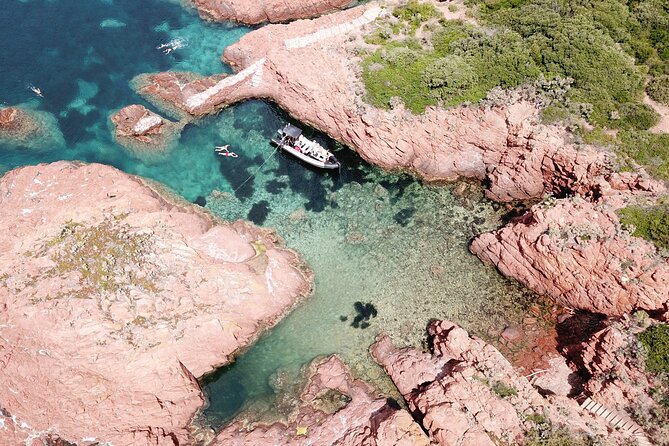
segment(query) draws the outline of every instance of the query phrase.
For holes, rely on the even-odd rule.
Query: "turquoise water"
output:
[[[314,131],[307,132],[335,150],[345,167],[339,172],[320,172],[273,151],[266,141],[289,117],[272,105],[252,100],[186,127],[176,147],[164,155],[140,158],[113,142],[108,116],[131,102],[147,105],[128,85],[134,76],[146,72],[177,70],[209,74],[227,70],[218,59],[224,48],[248,31],[247,27],[207,24],[175,2],[158,0],[5,0],[0,16],[0,104],[21,105],[39,113],[46,126],[44,140],[27,148],[10,142],[0,146],[0,173],[22,165],[66,159],[105,163],[164,183],[176,192],[227,219],[243,218],[277,229],[288,245],[300,251],[316,273],[315,295],[230,366],[207,378],[205,389],[211,401],[198,423],[218,427],[242,410],[249,419],[270,419],[289,412],[298,370],[315,356],[339,352],[359,376],[369,380],[386,394],[397,396],[392,386],[368,356],[367,349],[382,328],[403,344],[421,344],[426,323],[432,318],[451,318],[479,334],[494,336],[507,324],[514,321],[529,298],[521,288],[507,281],[468,253],[467,244],[473,235],[500,225],[501,212],[474,190],[467,199],[454,196],[448,187],[424,187],[406,176],[385,173],[364,163],[353,153]],[[155,47],[178,37],[187,44],[167,56]],[[212,149],[219,144],[230,144],[239,158],[217,157]],[[37,98],[28,88],[31,84],[40,87],[45,98]]]

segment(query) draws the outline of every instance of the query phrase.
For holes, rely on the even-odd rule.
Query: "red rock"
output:
[[[312,17],[334,10],[343,8],[351,4],[352,0],[295,0],[288,2],[281,0],[258,0],[254,1],[242,0],[192,0],[194,5],[198,10],[201,16],[208,19],[218,21],[226,21],[230,20],[248,24],[256,24],[264,22],[282,22],[290,20]]]
[[[510,444],[522,444],[526,432],[534,426],[526,418],[533,413],[542,414],[556,426],[561,426],[572,432],[606,433],[606,427],[581,410],[576,402],[562,396],[542,397],[529,383],[526,378],[518,375],[511,365],[496,349],[477,338],[469,336],[465,330],[447,321],[436,321],[429,326],[428,331],[432,337],[434,351],[433,355],[411,348],[397,349],[386,335],[380,336],[371,349],[372,355],[387,371],[404,397],[412,412],[420,414],[423,426],[435,443],[442,445],[496,445],[500,440]],[[516,394],[502,397],[494,390],[500,383],[514,390]]]
[[[0,230],[4,233],[0,243],[0,399],[3,422],[21,442],[31,437],[35,444],[49,436],[85,446],[96,442],[123,445],[159,445],[192,444],[187,424],[205,401],[196,378],[228,362],[240,349],[252,343],[265,328],[276,323],[296,302],[311,292],[310,274],[294,252],[281,247],[277,237],[271,232],[240,221],[231,224],[219,222],[196,207],[168,196],[157,186],[107,166],[61,162],[17,169],[0,178]]]
[[[13,139],[21,141],[28,139],[39,131],[40,125],[32,115],[22,109],[14,107],[0,108],[0,138],[7,139]]]
[[[51,150],[64,145],[64,138],[57,126],[57,120],[53,115],[47,112],[21,108],[17,107],[8,107],[6,108],[0,108],[0,144],[6,144],[10,146],[42,150]]]
[[[504,329],[501,334],[501,337],[505,340],[509,342],[515,342],[519,340],[523,335],[522,330],[518,327],[513,326],[509,326]]]
[[[8,131],[16,129],[20,126],[19,121],[23,113],[19,109],[12,107],[8,107],[6,108],[0,109],[0,131]]]
[[[642,330],[625,319],[609,325],[592,335],[578,346],[570,358],[581,371],[581,375],[590,377],[583,385],[584,394],[611,411],[616,411],[625,419],[629,419],[628,413],[635,415],[636,421],[644,424],[650,437],[650,444],[662,444],[669,436],[669,425],[661,419],[657,420],[657,415],[664,413],[650,394],[655,389],[666,388],[666,383],[661,383],[662,378],[645,372],[643,366],[642,355],[638,354],[638,342],[635,336]],[[636,423],[634,427],[641,429]],[[655,415],[655,422],[651,421]]]
[[[307,382],[300,396],[300,403],[293,413],[285,417],[290,421],[277,422],[269,425],[259,424],[253,426],[253,430],[249,431],[243,421],[239,420],[225,427],[217,436],[213,444],[222,446],[263,445],[299,445],[386,446],[427,446],[429,442],[428,438],[406,410],[391,408],[385,398],[377,397],[369,386],[362,381],[354,380],[345,365],[335,356],[313,362],[310,367]],[[332,399],[332,395],[344,395],[348,401],[341,407],[333,407],[323,401]]]
[[[619,315],[638,309],[663,312],[669,310],[669,261],[660,257],[652,244],[640,238],[631,237],[622,231],[613,204],[620,205],[621,194],[597,203],[576,199],[563,199],[547,205],[536,205],[521,219],[493,232],[476,237],[469,249],[484,261],[494,264],[504,275],[515,278],[538,293],[549,295],[564,306],[610,315]]]
[[[357,35],[370,32],[374,27],[362,28],[361,22],[369,22],[382,12],[376,5],[370,4],[316,18],[285,25],[269,25],[248,34],[225,50],[224,60],[239,72],[228,80],[219,76],[194,80],[186,80],[179,73],[144,76],[137,90],[149,99],[196,116],[213,112],[220,108],[248,98],[264,98],[275,102],[297,119],[319,129],[357,151],[364,159],[383,168],[412,170],[427,181],[451,181],[464,177],[487,181],[491,185],[486,195],[499,201],[540,197],[550,192],[563,193],[566,189],[576,193],[587,193],[596,185],[606,187],[603,177],[609,174],[610,154],[588,146],[578,148],[565,142],[566,132],[558,127],[541,125],[537,108],[528,102],[490,108],[460,107],[449,109],[429,107],[423,115],[415,116],[400,107],[392,111],[380,110],[363,102],[365,87],[360,78],[360,58],[353,53],[360,41],[353,41]]]
[[[115,127],[115,136],[117,141],[123,145],[139,152],[146,150],[159,151],[165,150],[178,136],[183,125],[169,121],[150,111],[143,106],[139,105],[130,105],[122,109],[110,118]]]

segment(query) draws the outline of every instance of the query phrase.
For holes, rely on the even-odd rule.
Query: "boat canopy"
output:
[[[290,124],[287,124],[283,130],[284,135],[293,138],[293,139],[297,139],[302,134],[302,130],[299,128]]]

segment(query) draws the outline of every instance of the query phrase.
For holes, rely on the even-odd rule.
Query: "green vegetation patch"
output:
[[[646,88],[646,90],[650,98],[656,101],[665,105],[669,105],[669,75],[662,75],[653,78],[650,80]]]
[[[645,364],[648,371],[659,373],[669,373],[669,324],[661,323],[650,327],[638,335],[638,339],[644,347],[646,353]]]
[[[608,145],[615,149],[627,168],[644,167],[652,176],[669,180],[669,135],[656,135],[646,131],[658,122],[659,116],[652,108],[642,102],[644,89],[658,102],[669,103],[669,3],[662,0],[495,0],[469,0],[468,5],[478,11],[480,27],[461,21],[445,20],[434,6],[411,0],[407,5],[395,9],[391,18],[377,22],[378,28],[364,40],[377,48],[364,54],[362,65],[367,101],[377,107],[389,109],[401,104],[418,115],[429,106],[450,106],[480,102],[494,88],[511,89],[522,86],[531,86],[528,90],[543,107],[542,116],[545,122],[560,122],[572,129],[582,127],[584,119],[594,126],[594,131],[583,132],[584,142]],[[605,129],[619,129],[618,137]]]
[[[153,265],[145,259],[150,247],[150,235],[134,233],[129,226],[118,222],[116,218],[108,218],[95,227],[86,227],[77,223],[68,223],[57,237],[47,242],[45,247],[54,249],[51,259],[55,262],[55,266],[49,271],[49,275],[61,275],[74,272],[79,274],[81,290],[77,297],[87,298],[96,293],[118,291],[127,286],[138,286],[149,291],[156,291],[156,286],[146,275],[147,270]]]
[[[669,207],[666,205],[656,205],[658,206],[646,207],[632,206],[621,209],[617,212],[620,218],[622,224],[635,227],[632,235],[643,238],[655,244],[659,249],[669,249]]]
[[[491,388],[493,392],[498,396],[502,398],[513,396],[517,396],[518,394],[516,389],[503,383],[498,381]]]
[[[525,446],[594,446],[597,444],[601,444],[590,438],[575,438],[566,429],[554,429],[548,432],[541,432],[537,430],[533,430],[526,435],[526,441],[522,444]]]
[[[412,0],[405,6],[396,8],[393,14],[396,20],[384,23],[366,41],[380,47],[364,59],[363,66],[369,101],[376,106],[390,108],[393,97],[398,97],[413,113],[421,113],[429,104],[446,106],[479,101],[494,87],[511,88],[540,79],[571,79],[570,92],[564,97],[565,107],[571,103],[586,104],[587,116],[591,123],[614,128],[645,130],[658,120],[657,114],[641,102],[646,74],[650,71],[669,73],[669,62],[663,58],[669,44],[663,40],[666,30],[662,24],[669,24],[669,13],[659,0],[628,3],[622,0],[470,0],[470,6],[479,7],[481,27],[443,19],[433,6]],[[381,56],[397,46],[412,49],[414,57],[408,65],[396,64]],[[657,98],[666,82],[660,74],[649,86]],[[422,44],[416,47],[416,32],[421,29]],[[647,54],[642,58],[637,54],[643,47]]]
[[[526,420],[532,423],[533,427],[525,434],[525,441],[522,446],[593,446],[602,444],[592,438],[586,437],[574,437],[567,429],[554,427],[545,415],[535,413],[527,416]]]
[[[437,10],[435,6],[429,3],[421,3],[416,0],[411,0],[405,5],[394,9],[393,16],[408,25],[411,33],[415,32],[421,25],[431,19],[440,15],[439,11]]]
[[[398,98],[408,109],[418,114],[423,112],[427,106],[440,104],[446,106],[479,101],[484,98],[489,90],[497,86],[508,88],[516,87],[529,78],[536,78],[540,72],[520,36],[512,32],[486,33],[460,21],[440,21],[430,32],[430,46],[424,47],[411,35],[392,35],[387,27],[376,31],[366,42],[380,45],[379,49],[363,59],[363,79],[367,88],[368,100],[377,107],[390,108],[394,105],[393,98]]]

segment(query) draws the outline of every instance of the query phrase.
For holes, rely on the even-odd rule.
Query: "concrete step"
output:
[[[652,446],[652,444],[645,434],[641,427],[632,420],[625,414],[608,409],[599,403],[588,397],[581,404],[582,408],[604,419],[610,425],[615,428],[627,433],[634,438],[639,446]]]

